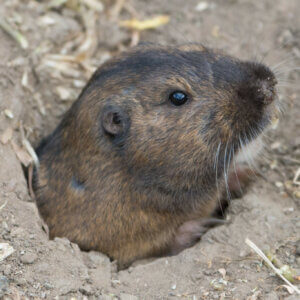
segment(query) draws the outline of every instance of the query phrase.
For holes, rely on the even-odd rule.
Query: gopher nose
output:
[[[263,102],[263,104],[267,105],[274,101],[276,92],[276,88],[275,87],[277,83],[277,82],[276,78],[272,79],[273,78],[267,78],[267,79],[263,81],[259,84],[262,86],[258,88],[257,91],[258,96],[258,100]]]
[[[238,91],[239,96],[243,99],[253,102],[260,106],[267,105],[273,102],[276,98],[276,88],[277,80],[271,70],[267,67],[261,64],[253,63],[246,63],[249,71],[247,78],[241,85]]]

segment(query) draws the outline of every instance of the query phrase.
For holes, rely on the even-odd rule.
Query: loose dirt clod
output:
[[[0,243],[0,262],[7,258],[8,257],[12,254],[13,254],[15,250],[14,249],[14,248],[7,243]]]
[[[25,254],[21,256],[20,261],[24,264],[30,264],[34,263],[37,259],[37,255],[33,253],[25,253]]]

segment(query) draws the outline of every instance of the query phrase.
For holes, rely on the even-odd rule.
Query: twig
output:
[[[4,203],[4,205],[3,203],[0,207],[0,212],[7,204],[7,199]]]
[[[284,282],[288,285],[298,294],[300,294],[300,290],[289,281],[281,274],[280,270],[275,267],[272,263],[266,256],[252,241],[247,238],[245,239],[245,243],[255,251],[267,264]]]

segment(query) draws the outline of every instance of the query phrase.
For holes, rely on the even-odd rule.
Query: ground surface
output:
[[[0,28],[0,228],[0,244],[6,243],[14,249],[12,255],[2,258],[7,251],[0,250],[0,298],[5,295],[10,299],[31,298],[63,298],[137,299],[297,299],[296,294],[290,295],[280,279],[275,276],[248,247],[244,241],[247,236],[262,249],[271,249],[281,261],[299,271],[300,259],[300,244],[299,190],[292,181],[300,165],[300,130],[299,71],[292,69],[300,65],[300,6],[298,0],[269,0],[257,1],[247,0],[209,1],[207,9],[200,11],[206,6],[194,0],[186,1],[180,0],[160,1],[136,0],[128,1],[121,7],[122,1],[103,1],[104,11],[98,12],[90,8],[81,13],[76,12],[76,1],[68,1],[74,7],[49,9],[46,4],[51,1],[2,0],[0,4],[0,19],[5,19],[14,29],[18,29],[28,40],[27,50],[23,48]],[[20,161],[25,164],[30,158],[26,149],[26,140],[35,147],[40,138],[51,131],[75,98],[95,67],[111,56],[135,43],[137,35],[118,26],[118,22],[135,16],[141,19],[150,18],[159,14],[170,15],[170,22],[158,29],[141,32],[140,40],[164,43],[202,42],[210,46],[221,48],[238,57],[262,59],[271,66],[279,65],[280,77],[286,79],[280,81],[280,97],[285,104],[285,113],[278,125],[267,133],[265,157],[258,166],[264,178],[258,178],[243,198],[232,201],[228,211],[229,224],[210,230],[197,245],[174,257],[163,258],[137,264],[127,270],[116,273],[114,264],[98,252],[84,253],[66,239],[48,240],[35,206],[28,192]],[[60,64],[51,54],[68,54],[74,58],[64,57]]]

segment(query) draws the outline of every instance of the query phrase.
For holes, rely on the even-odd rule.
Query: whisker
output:
[[[300,90],[300,87],[295,85],[289,84],[282,84],[278,85],[278,87],[283,88],[292,88],[296,90]]]
[[[236,167],[236,163],[234,158],[233,161],[233,166],[235,174],[238,184],[241,195],[243,194],[242,188],[240,184],[239,178],[237,174]]]
[[[222,215],[224,218],[224,213],[222,205],[220,198],[220,194],[218,182],[218,163],[220,151],[221,143],[220,141],[216,152],[216,153],[214,165],[215,171],[216,186],[218,195],[218,200]]]
[[[270,67],[273,72],[277,72],[275,71],[278,70],[280,66],[284,65],[282,64],[287,64],[287,63],[292,61],[295,60],[295,56],[291,56],[293,57],[290,57],[286,59],[285,59],[278,63],[274,66],[272,66]]]
[[[230,146],[229,157],[227,164],[227,171],[226,169],[227,178],[228,180],[229,169],[231,161],[232,150],[232,146],[231,148]],[[228,202],[229,201],[231,200],[231,195],[230,190],[228,185],[229,196]],[[228,182],[226,183],[228,184]]]
[[[277,78],[280,78],[281,76],[285,76],[281,78],[284,79],[289,80],[288,77],[292,72],[297,71],[299,70],[298,66],[297,68],[293,68],[283,69],[278,70],[274,72],[273,72]]]
[[[225,149],[224,158],[224,160],[223,165],[224,163],[223,169],[225,182],[225,186],[227,194],[228,199],[231,199],[231,197],[228,184],[228,178],[226,173],[226,169],[227,153],[228,141],[227,141]]]
[[[286,66],[286,68],[285,69],[281,68],[279,68],[275,71],[273,72],[277,73],[279,71],[286,71],[284,70],[289,71],[299,70],[300,68],[299,66]]]
[[[277,77],[278,83],[276,86],[279,84],[286,83],[295,84],[296,86],[297,82],[296,80],[295,80],[284,78]]]
[[[269,55],[270,54],[274,53],[275,51],[279,52],[281,50],[286,46],[288,45],[290,41],[286,41],[276,48],[273,47],[273,46],[268,49],[270,50],[266,50],[268,51],[262,56],[261,62],[263,62]],[[294,54],[290,52],[290,53],[287,54],[289,55],[294,55]]]
[[[272,138],[267,135],[262,131],[260,133],[263,137],[265,139],[270,143],[273,143],[273,139],[270,139]]]

